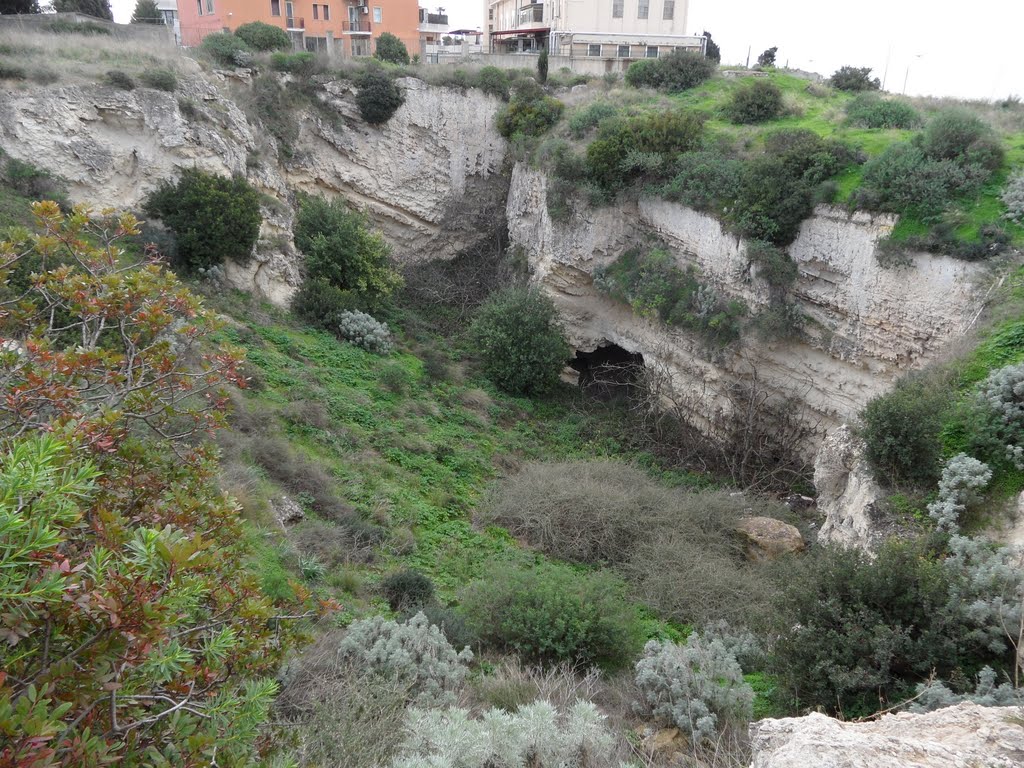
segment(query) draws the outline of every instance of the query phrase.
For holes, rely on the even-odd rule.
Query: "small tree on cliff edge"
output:
[[[538,83],[545,84],[548,76],[548,53],[547,48],[543,48],[539,56],[537,65],[538,71]]]

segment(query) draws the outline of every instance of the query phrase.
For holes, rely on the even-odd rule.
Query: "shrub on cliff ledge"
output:
[[[401,65],[408,65],[410,61],[408,51],[405,45],[398,37],[393,34],[388,32],[383,32],[377,40],[375,56],[380,60]]]
[[[558,322],[556,309],[550,299],[536,290],[521,288],[509,288],[493,295],[482,306],[472,326],[472,334],[480,349],[485,374],[500,387],[514,394],[540,394],[551,390],[557,384],[560,373],[569,355],[569,350]]]
[[[404,97],[401,91],[388,74],[378,67],[370,67],[358,77],[356,84],[358,88],[356,100],[361,115],[366,122],[372,125],[379,125],[387,122],[404,102]]]
[[[147,215],[158,218],[176,234],[179,256],[190,271],[222,264],[227,259],[244,262],[249,259],[259,234],[261,218],[258,194],[242,176],[227,177],[187,168],[176,183],[164,182],[146,198],[145,211]]]

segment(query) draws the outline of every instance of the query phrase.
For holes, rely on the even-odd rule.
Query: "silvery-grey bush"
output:
[[[410,685],[410,694],[414,703],[422,707],[452,705],[468,671],[467,666],[474,656],[468,647],[457,653],[438,627],[430,624],[421,611],[406,622],[401,623],[378,616],[354,622],[339,646],[340,656],[357,667],[393,677]]]
[[[580,766],[608,765],[616,743],[604,721],[604,717],[591,702],[579,700],[561,717],[553,705],[545,701],[534,702],[512,713],[490,708],[478,719],[472,718],[467,710],[455,708],[447,710],[413,709],[407,714],[405,739],[401,749],[401,756],[392,763],[392,768],[532,768],[576,768]]]
[[[685,645],[653,640],[646,644],[642,658],[637,662],[635,680],[642,697],[642,704],[652,715],[675,725],[696,744],[710,740],[729,724],[749,721],[752,715],[753,691],[743,679],[741,666],[720,640],[708,640],[693,632]]]
[[[1010,178],[1005,187],[1002,193],[1002,199],[1007,208],[1006,218],[1019,222],[1024,222],[1024,171],[1017,173]]]
[[[929,515],[935,520],[938,528],[947,531],[958,531],[960,515],[966,510],[968,505],[980,498],[979,492],[987,486],[992,477],[992,470],[988,465],[961,452],[949,460],[943,469],[940,481],[938,498],[927,506]]]
[[[394,344],[388,327],[368,314],[358,311],[342,311],[338,317],[338,332],[340,337],[346,341],[365,350],[376,354],[387,355],[393,350]]]

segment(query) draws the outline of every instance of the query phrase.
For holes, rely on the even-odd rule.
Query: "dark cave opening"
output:
[[[577,350],[575,359],[568,364],[579,373],[578,382],[579,387],[590,395],[602,400],[610,400],[629,395],[632,388],[635,384],[644,365],[643,355],[639,353],[632,353],[613,343],[606,343],[591,351]]]

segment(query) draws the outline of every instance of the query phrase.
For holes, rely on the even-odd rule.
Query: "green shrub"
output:
[[[654,717],[677,727],[694,743],[714,742],[718,734],[728,728],[746,728],[753,714],[753,689],[744,681],[742,670],[736,659],[719,640],[707,640],[695,632],[688,637],[685,645],[678,645],[672,642],[652,640],[645,646],[643,657],[637,662],[635,680],[643,704]]]
[[[58,203],[63,208],[68,208],[67,189],[65,182],[46,170],[25,162],[12,158],[7,161],[4,167],[3,178],[6,185],[21,195],[34,200],[51,200]]]
[[[575,139],[582,139],[589,130],[598,126],[600,122],[617,114],[618,110],[615,106],[607,102],[598,101],[590,104],[574,112],[568,122],[569,131]]]
[[[260,121],[277,141],[282,156],[287,159],[292,157],[294,144],[299,134],[299,124],[295,116],[296,106],[292,97],[272,74],[266,73],[254,78],[252,89],[252,105]]]
[[[394,64],[405,65],[409,65],[409,56],[408,51],[404,43],[392,33],[384,32],[377,39],[376,44],[375,57],[383,61],[389,62]]]
[[[846,110],[849,121],[854,125],[874,129],[914,129],[921,123],[921,116],[909,103],[893,98],[884,98],[872,93],[861,93],[847,105]]]
[[[791,257],[783,250],[763,241],[752,240],[747,243],[747,258],[758,267],[756,276],[763,279],[774,289],[784,292],[798,278],[798,267]]]
[[[401,277],[391,265],[389,247],[378,233],[371,231],[364,216],[350,209],[342,199],[328,200],[307,195],[301,199],[295,221],[294,236],[295,244],[306,257],[307,281],[321,281],[341,291],[351,291],[369,305],[387,298],[401,283]],[[327,293],[319,290],[316,294],[321,300]]]
[[[836,142],[823,140],[810,130],[796,129],[773,132],[765,138],[766,152],[746,163],[739,195],[729,216],[741,234],[777,245],[787,245],[795,238],[801,224],[812,212],[817,192],[826,181],[856,159],[850,149]]]
[[[485,93],[495,96],[503,100],[508,100],[510,93],[511,82],[507,73],[503,70],[493,66],[485,66],[477,73],[476,82],[477,87]]]
[[[57,19],[47,24],[44,28],[46,31],[57,34],[107,35],[111,34],[110,29],[102,25],[91,21],[79,22],[72,21],[68,19]]]
[[[928,541],[898,542],[894,539],[880,549],[874,559],[860,550],[823,547],[788,566],[782,592],[774,608],[772,626],[778,633],[772,665],[782,688],[796,706],[843,713],[846,717],[867,715],[905,698],[915,685],[935,674],[942,678],[971,671],[975,664],[991,654],[969,641],[968,625],[960,613],[957,578],[929,548]]]
[[[1007,210],[1005,217],[1010,220],[1019,223],[1024,223],[1024,170],[1019,170],[1009,178],[1004,189],[1001,194],[1001,198]]]
[[[380,590],[393,611],[417,610],[427,605],[432,601],[434,594],[434,586],[430,579],[418,571],[407,569],[390,574],[383,579],[380,585]]]
[[[977,179],[951,160],[929,158],[918,146],[905,142],[891,145],[880,155],[869,161],[865,167],[861,185],[855,193],[854,200],[858,207],[874,210],[902,213],[913,212],[925,217],[937,215],[955,199],[977,188]]]
[[[701,334],[705,340],[716,346],[725,346],[740,337],[740,320],[746,309],[740,302],[726,300],[718,295],[711,286],[702,283],[695,267],[679,268],[670,253],[659,248],[645,253],[638,249],[630,249],[606,267],[595,271],[595,286],[611,297],[629,304],[635,312],[645,317],[657,318],[666,324],[685,328]]]
[[[27,72],[24,67],[6,61],[0,60],[0,79],[17,80],[23,80],[27,78]]]
[[[139,76],[139,80],[147,87],[167,92],[174,92],[177,87],[177,78],[173,71],[162,69],[147,69]]]
[[[201,46],[202,50],[212,57],[216,63],[226,66],[238,66],[250,52],[249,46],[240,38],[230,33],[218,32],[206,36],[203,40]]]
[[[524,136],[541,136],[558,122],[564,110],[564,105],[561,101],[546,95],[538,89],[520,88],[510,102],[498,115],[497,126],[499,133],[508,140],[518,133]]]
[[[540,51],[538,58],[537,67],[538,82],[542,85],[546,83],[548,78],[549,60],[548,51],[546,47]]]
[[[963,110],[944,110],[931,119],[920,136],[919,144],[923,152],[928,158],[940,161],[947,160],[963,165],[977,165],[989,171],[997,170],[1003,163],[1004,153],[991,128],[975,115]]]
[[[126,73],[120,70],[110,70],[105,75],[105,80],[107,84],[116,88],[124,90],[133,90],[136,86],[134,80]]]
[[[243,262],[249,259],[258,236],[262,220],[258,194],[242,176],[226,177],[194,169],[185,169],[176,183],[164,182],[146,198],[145,207],[146,214],[160,219],[176,234],[179,254],[185,266],[193,271],[218,265],[229,259]]]
[[[289,50],[292,46],[291,38],[285,30],[277,26],[258,21],[254,21],[241,25],[234,30],[235,36],[241,40],[251,49],[257,51]]]
[[[715,150],[699,150],[679,155],[675,165],[676,175],[662,187],[660,192],[663,197],[695,209],[716,213],[732,206],[733,202],[740,194],[744,169],[743,162]]]
[[[626,83],[635,88],[659,88],[662,81],[662,72],[658,59],[641,59],[630,64],[624,76]]]
[[[402,92],[387,73],[377,68],[367,68],[357,79],[356,83],[358,90],[356,98],[357,105],[364,120],[371,125],[379,125],[387,122],[404,102],[404,97]]]
[[[839,90],[850,92],[855,92],[881,89],[881,83],[879,79],[870,77],[871,68],[860,68],[849,66],[843,66],[833,74],[829,81],[830,85]]]
[[[470,585],[462,594],[462,605],[468,622],[486,646],[515,652],[527,659],[544,662],[570,661],[584,665],[594,664],[608,668],[620,667],[630,663],[639,649],[641,637],[636,612],[626,599],[623,583],[606,573],[580,574],[564,566],[540,565],[524,570],[494,564],[483,579]]]
[[[861,413],[867,459],[881,480],[893,483],[907,483],[923,487],[931,486],[939,479],[941,452],[940,434],[945,413],[949,410],[949,397],[942,386],[922,376],[911,376],[900,381],[893,390],[870,401]]]
[[[756,79],[751,82],[734,90],[728,103],[725,107],[725,113],[732,122],[743,124],[759,123],[773,120],[781,116],[784,110],[783,94],[780,88],[767,79]]]
[[[471,334],[479,348],[484,372],[495,384],[514,394],[543,394],[554,388],[569,356],[569,350],[558,321],[557,311],[550,298],[535,289],[513,287],[492,294],[482,305],[472,323]]]
[[[271,54],[270,63],[272,70],[283,72],[287,72],[304,77],[309,77],[316,73],[320,67],[320,63],[316,55],[306,51],[290,53],[278,51]]]
[[[695,87],[713,76],[717,68],[715,63],[701,54],[689,51],[676,51],[666,56],[656,59],[646,59],[632,63],[625,75],[627,83],[634,87],[651,87],[673,92],[683,91]]]

